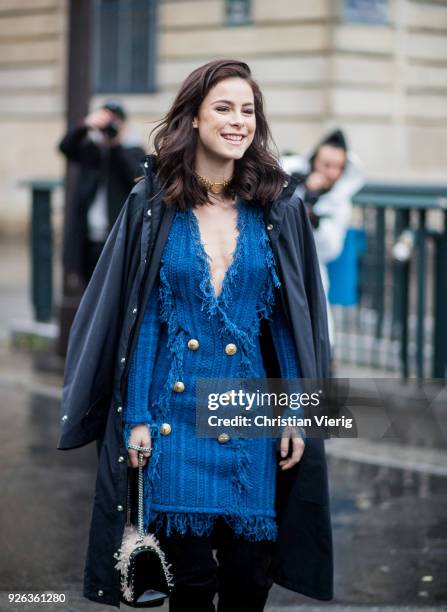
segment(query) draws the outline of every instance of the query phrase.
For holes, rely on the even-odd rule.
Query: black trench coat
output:
[[[162,202],[163,195],[153,170],[154,158],[148,155],[144,165],[145,178],[133,188],[111,232],[90,282],[84,294],[70,332],[61,406],[61,433],[57,449],[64,450],[80,447],[98,439],[101,444],[84,579],[84,596],[90,600],[120,607],[119,573],[114,568],[116,551],[120,546],[125,522],[128,473],[133,470],[118,458],[127,456],[122,434],[122,406],[125,395],[128,369],[149,294],[158,275],[161,255],[175,212],[174,207],[166,207]],[[300,463],[287,471],[277,470],[276,506],[278,514],[279,530],[273,562],[274,582],[291,590],[319,600],[333,599],[333,561],[326,460],[323,438],[308,438]],[[322,287],[312,230],[302,202],[294,193],[296,184],[291,178],[283,189],[281,196],[265,210],[265,221],[281,279],[280,302],[293,332],[303,377],[314,378],[328,376],[329,347],[325,298]],[[277,377],[278,373],[271,359],[273,337],[267,333],[268,325],[261,327],[262,350],[268,376]]]

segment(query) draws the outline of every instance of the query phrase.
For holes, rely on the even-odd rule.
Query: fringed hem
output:
[[[274,541],[277,539],[278,531],[278,526],[275,519],[267,517],[236,517],[232,515],[227,517],[223,517],[227,524],[229,525],[236,535],[241,536],[248,540],[255,541],[267,540]]]
[[[274,518],[268,517],[229,515],[221,514],[178,513],[157,511],[151,511],[149,523],[152,529],[156,534],[163,529],[168,537],[174,533],[182,535],[189,534],[201,537],[206,535],[210,535],[214,527],[217,518],[221,517],[236,535],[251,541],[260,541],[265,540],[274,541],[277,539],[278,527]]]

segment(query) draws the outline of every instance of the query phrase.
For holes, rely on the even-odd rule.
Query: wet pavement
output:
[[[8,317],[27,315],[25,280],[16,270],[0,267],[0,314],[0,481],[2,499],[0,510],[0,612],[63,610],[74,612],[104,612],[118,609],[87,601],[82,596],[82,579],[96,472],[96,449],[94,444],[70,451],[58,451],[60,379],[57,375],[36,373],[30,355],[9,351],[7,344]],[[439,421],[424,429],[419,422],[410,435],[381,441],[352,439],[332,440],[327,443],[335,552],[335,600],[321,603],[276,586],[271,589],[266,612],[293,611],[320,612],[329,608],[335,612],[379,611],[447,610],[447,452]],[[49,591],[66,596],[64,604],[9,603],[8,593],[40,593]],[[339,375],[368,376],[368,372],[351,370],[338,370]],[[403,398],[398,409],[405,412],[407,402]]]
[[[0,510],[0,537],[2,562],[0,607],[1,611],[34,609],[79,611],[114,609],[89,602],[81,597],[81,586],[96,467],[96,450],[94,445],[69,451],[57,451],[60,385],[57,377],[42,378],[33,372],[29,357],[3,350],[0,354],[1,376],[0,447],[2,504]],[[356,606],[391,606],[447,609],[447,474],[437,473],[441,461],[447,457],[443,449],[438,449],[435,461],[419,471],[411,468],[411,447],[403,457],[401,444],[394,454],[399,460],[398,466],[386,466],[386,457],[393,458],[393,443],[367,442],[356,440],[332,440],[327,443],[335,546],[335,600],[324,605],[274,585],[270,592],[268,611],[302,609],[308,610],[328,608],[353,611]],[[64,605],[34,604],[8,604],[7,593],[43,591],[65,593],[67,600]],[[385,459],[376,464],[358,459],[363,445],[367,456],[374,448],[376,455]]]

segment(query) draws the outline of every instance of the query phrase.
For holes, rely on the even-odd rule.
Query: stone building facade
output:
[[[363,160],[370,178],[440,181],[444,179],[447,162],[447,0],[158,0],[91,0],[95,18],[92,73],[96,83],[90,106],[95,109],[106,96],[121,98],[130,111],[134,125],[147,143],[151,124],[165,113],[183,78],[198,65],[218,57],[232,57],[246,60],[264,91],[268,116],[279,151],[302,151],[313,145],[327,129],[339,125],[347,131],[351,144]],[[65,128],[66,47],[68,26],[68,0],[0,0],[0,121],[2,140],[0,159],[0,234],[12,236],[25,232],[29,212],[29,194],[19,182],[33,177],[61,178],[65,163],[57,152],[57,142]],[[132,52],[118,68],[125,78],[131,63],[145,71],[143,88],[136,78],[122,80],[119,90],[106,91],[107,81],[101,71],[101,62],[118,48],[127,49],[133,44]],[[142,7],[142,1],[151,5],[151,11],[145,13],[149,37],[140,31],[142,49],[135,48],[131,27],[138,27],[138,13],[132,17],[128,12]],[[109,62],[107,70],[114,83],[120,81]],[[60,193],[56,198],[56,209],[62,200]],[[105,13],[111,21],[101,24]],[[103,11],[119,11],[116,17]]]

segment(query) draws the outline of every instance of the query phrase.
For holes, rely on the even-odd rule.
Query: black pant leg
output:
[[[217,565],[212,553],[211,537],[199,537],[188,534],[181,536],[175,533],[168,536],[163,531],[156,535],[164,552],[168,562],[172,564],[171,568],[174,578],[174,586],[169,598],[169,612],[215,612],[213,600],[217,590]]]
[[[217,549],[218,571],[218,592],[219,596],[217,612],[263,612],[273,580],[270,572],[274,543],[269,541],[249,541],[236,535],[226,526],[221,528],[221,535]]]

